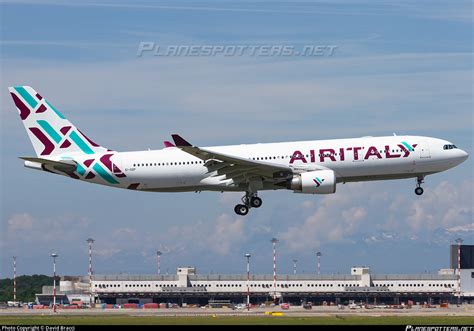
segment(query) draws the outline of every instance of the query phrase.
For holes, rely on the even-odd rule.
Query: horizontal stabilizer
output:
[[[72,172],[76,170],[76,166],[77,166],[76,162],[72,160],[67,160],[55,161],[53,160],[34,157],[20,157],[20,159],[31,162],[38,163],[47,167],[55,169],[59,171],[68,172]]]

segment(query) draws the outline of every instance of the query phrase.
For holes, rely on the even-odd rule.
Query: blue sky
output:
[[[447,172],[427,177],[424,196],[414,196],[414,180],[339,185],[337,194],[328,196],[306,196],[289,192],[262,192],[264,206],[241,219],[232,210],[240,194],[197,193],[155,194],[111,189],[25,169],[17,156],[31,156],[34,152],[6,89],[9,85],[32,85],[75,124],[101,145],[121,151],[158,148],[176,132],[198,145],[231,144],[401,134],[427,135],[450,140],[473,155],[472,44],[472,10],[470,1],[258,1],[98,1],[0,1],[1,9],[1,198],[0,277],[11,276],[11,255],[18,256],[18,274],[50,273],[50,252],[55,249],[59,254],[59,274],[87,274],[87,237],[95,238],[95,273],[155,273],[155,250],[163,250],[162,271],[173,273],[178,265],[195,265],[200,273],[240,273],[245,271],[244,253],[251,252],[254,272],[272,273],[271,238],[278,237],[278,271],[292,273],[292,259],[297,257],[299,272],[315,272],[315,252],[321,250],[323,273],[347,273],[352,265],[367,265],[378,273],[433,272],[448,265],[448,245],[460,236],[472,245],[474,236],[472,187],[474,181],[472,157],[462,165]],[[307,45],[337,45],[333,56],[294,56],[172,57],[136,56],[141,41],[150,41],[160,45],[291,45],[297,49]]]

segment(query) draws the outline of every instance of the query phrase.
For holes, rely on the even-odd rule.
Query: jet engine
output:
[[[318,171],[302,172],[304,173],[295,174],[292,179],[291,178],[287,184],[287,188],[293,190],[298,193],[315,194],[328,194],[335,193],[336,189],[336,177],[334,171],[330,170],[316,170]]]

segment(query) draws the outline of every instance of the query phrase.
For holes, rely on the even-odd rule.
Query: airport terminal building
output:
[[[457,302],[460,295],[462,300],[470,302],[474,300],[474,245],[463,245],[461,253],[461,271],[459,280],[457,270],[457,245],[452,245],[451,250],[451,269],[441,269],[437,274],[371,274],[369,267],[352,267],[349,274],[343,275],[276,275],[276,281],[272,275],[250,275],[249,282],[246,275],[228,275],[220,274],[199,275],[193,267],[179,267],[175,275],[94,275],[92,279],[92,291],[95,302],[114,304],[133,303],[155,303],[170,302],[180,304],[195,304],[204,305],[210,302],[225,302],[239,303],[246,302],[247,286],[250,293],[250,302],[256,304],[271,301],[287,302],[298,304],[304,301],[310,301],[314,304],[345,303],[352,300],[373,304],[399,304],[409,300],[422,303]],[[89,277],[65,277],[61,279],[57,302],[69,303],[74,299],[80,299],[85,302],[89,302]],[[37,302],[48,305],[52,300],[52,287],[45,286],[42,293],[37,295]]]

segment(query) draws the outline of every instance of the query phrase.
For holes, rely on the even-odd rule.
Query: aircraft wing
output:
[[[266,181],[280,182],[292,174],[292,169],[288,166],[269,162],[257,161],[237,156],[230,155],[194,146],[177,134],[173,134],[172,137],[176,146],[182,150],[206,162],[204,164],[208,169],[209,174],[216,172],[211,176],[218,176],[225,175],[225,179],[232,179],[234,183],[242,182],[252,178],[259,177]]]

